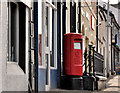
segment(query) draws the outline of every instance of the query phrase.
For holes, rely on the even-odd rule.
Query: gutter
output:
[[[113,74],[113,68],[112,55],[112,27],[111,28],[111,74]],[[111,16],[111,25],[112,25],[113,19]]]

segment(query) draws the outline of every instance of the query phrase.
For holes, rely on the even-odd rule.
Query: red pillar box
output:
[[[83,74],[83,54],[82,50],[83,52],[82,39],[82,35],[80,34],[72,33],[68,33],[70,34],[65,34],[64,37],[64,65],[65,75],[73,75],[82,76]]]

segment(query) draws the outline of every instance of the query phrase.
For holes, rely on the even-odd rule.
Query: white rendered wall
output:
[[[4,1],[4,2],[1,0],[0,0],[1,4],[0,2],[0,92],[6,90],[6,57],[7,55],[6,56],[7,52],[7,2],[6,4],[5,0]]]
[[[26,24],[27,25],[26,28],[27,26],[26,31],[27,31],[26,36],[27,37],[26,42],[27,40],[26,47],[26,70],[27,74],[24,73],[20,67],[16,64],[12,62],[11,63],[7,63],[7,42],[8,26],[8,11],[7,11],[8,9],[7,2],[0,0],[0,93],[3,91],[27,91],[28,89],[28,71],[29,73],[28,69],[29,71],[28,66],[28,33],[29,29],[27,28],[29,28],[27,24],[28,24],[28,19],[27,17]],[[27,15],[29,15],[28,12]]]

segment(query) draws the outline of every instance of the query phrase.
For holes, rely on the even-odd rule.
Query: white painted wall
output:
[[[2,62],[0,58],[0,93],[2,92],[2,75],[1,77],[2,71],[2,67],[1,62]],[[1,32],[1,0],[0,2],[0,34]],[[1,50],[1,45],[0,48]],[[1,59],[1,55],[0,57]],[[1,42],[0,41],[0,43],[1,43]],[[1,53],[0,52],[0,54],[1,54]]]
[[[66,0],[68,1],[66,4],[67,9],[66,10],[66,33],[70,33],[70,0]]]
[[[3,3],[2,0],[0,0],[0,93],[3,91],[27,91],[28,89],[28,74],[29,70],[28,65],[29,67],[28,62],[29,58],[28,57],[28,38],[29,38],[28,34],[29,30],[28,21],[29,21],[28,17],[29,13],[27,12],[26,15],[26,42],[27,40],[26,47],[26,70],[27,74],[25,74],[19,66],[18,64],[11,62],[13,63],[7,63],[7,42],[8,26],[8,13],[7,9],[8,9],[7,5],[7,1],[6,3],[5,0],[4,1]],[[28,10],[28,9],[25,10],[29,11]]]
[[[2,2],[2,0],[0,2],[1,2],[0,7],[0,92],[5,90],[6,88],[6,57],[7,55],[6,56],[7,52],[7,48],[6,44],[7,40],[7,3],[6,2]]]
[[[27,91],[28,89],[28,84],[27,77],[25,73],[23,71],[18,65],[18,64],[14,62],[10,62],[8,63],[7,64],[7,73],[6,77],[7,75],[6,80],[6,87],[5,91]]]
[[[2,74],[1,76],[2,72],[2,67],[1,62],[2,64],[1,55],[1,51],[0,54],[0,93],[2,92]],[[1,5],[2,7],[1,2],[0,0],[0,34],[2,29],[1,27],[2,23],[1,25]],[[0,38],[1,40],[1,35]],[[1,45],[0,47],[1,50]],[[1,44],[1,41],[0,43]]]

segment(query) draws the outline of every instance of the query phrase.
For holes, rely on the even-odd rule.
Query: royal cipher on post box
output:
[[[65,34],[64,37],[64,65],[65,75],[71,75],[82,76],[83,74],[83,53],[82,40],[82,36],[81,34],[73,33],[68,33],[70,34]]]

